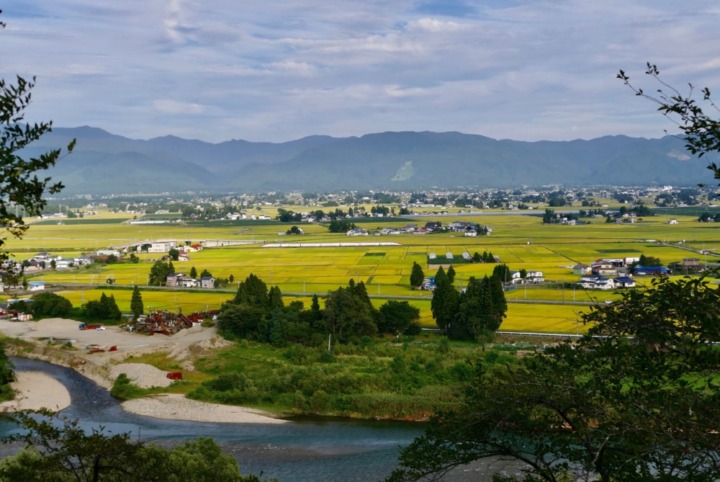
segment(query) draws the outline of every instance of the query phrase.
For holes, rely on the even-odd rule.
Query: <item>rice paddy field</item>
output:
[[[308,304],[313,293],[324,294],[348,283],[351,278],[365,283],[370,295],[385,297],[410,297],[412,303],[420,308],[423,326],[433,326],[428,292],[410,290],[409,279],[413,262],[419,263],[427,275],[433,275],[437,267],[428,267],[427,258],[431,252],[442,258],[449,252],[461,260],[462,254],[489,251],[514,270],[542,271],[548,283],[537,286],[521,286],[505,294],[511,302],[502,330],[576,333],[584,328],[577,323],[578,315],[589,307],[570,304],[574,302],[602,302],[620,297],[616,291],[587,291],[572,287],[579,277],[571,272],[576,263],[588,264],[601,257],[638,257],[642,254],[659,258],[666,264],[693,256],[712,263],[720,256],[701,254],[689,249],[720,254],[720,226],[696,222],[695,217],[673,215],[679,224],[668,225],[669,216],[653,216],[635,224],[606,224],[603,218],[581,226],[543,225],[539,217],[496,212],[459,216],[411,217],[401,221],[355,220],[356,224],[372,232],[379,228],[437,221],[447,224],[456,220],[471,221],[492,227],[491,236],[470,238],[450,233],[441,234],[352,237],[329,233],[325,226],[302,224],[303,236],[282,235],[292,224],[257,221],[155,225],[128,224],[128,213],[101,213],[97,216],[62,222],[43,222],[33,225],[22,240],[6,239],[6,248],[21,260],[43,251],[66,257],[74,257],[101,249],[154,240],[175,240],[179,244],[216,240],[249,244],[204,249],[190,254],[190,261],[174,262],[176,271],[188,274],[192,266],[199,272],[206,269],[217,278],[233,277],[237,283],[253,272],[269,285],[278,285],[287,297],[296,296]],[[147,285],[150,268],[160,255],[143,253],[138,264],[125,262],[64,271],[44,271],[35,278],[50,284],[83,286],[61,292],[76,305],[98,298],[103,289],[109,294],[108,279],[114,280],[113,293],[122,311],[129,311],[130,287]],[[217,308],[233,295],[231,285],[227,293],[208,290],[158,291],[142,290],[146,309],[181,309],[185,312]],[[481,277],[492,272],[494,264],[454,264],[457,285],[460,289],[471,276]],[[389,246],[325,247],[263,247],[269,243],[381,243],[397,243]],[[525,304],[512,301],[545,300],[569,304]],[[385,299],[374,299],[379,306]],[[650,280],[637,279],[641,284]]]

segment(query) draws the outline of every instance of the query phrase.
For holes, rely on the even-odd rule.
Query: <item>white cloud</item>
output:
[[[626,69],[637,81],[646,82],[642,74],[646,60],[657,63],[670,83],[683,87],[691,80],[696,86],[720,87],[720,62],[717,58],[719,8],[713,0],[687,0],[680,5],[670,0],[605,1],[567,0],[520,0],[513,2],[465,2],[470,8],[451,8],[443,2],[425,2],[421,9],[415,0],[319,1],[272,2],[220,0],[130,0],[105,6],[94,0],[58,0],[52,3],[5,0],[3,7],[7,29],[0,33],[4,74],[39,75],[32,115],[55,121],[55,125],[96,125],[116,133],[142,138],[169,133],[217,141],[231,138],[282,141],[308,134],[355,135],[387,130],[457,130],[513,139],[565,139],[623,133],[656,137],[668,126],[651,105],[644,104],[614,78],[618,69]]]
[[[409,31],[417,30],[435,33],[456,32],[470,27],[468,25],[459,23],[454,21],[447,21],[434,18],[429,18],[425,17],[409,23],[408,28]]]

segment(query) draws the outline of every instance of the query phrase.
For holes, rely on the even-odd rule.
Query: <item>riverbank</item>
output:
[[[39,410],[44,408],[54,411],[59,411],[71,406],[71,397],[67,388],[61,383],[49,376],[40,372],[30,371],[18,371],[16,374],[16,381],[12,382],[11,386],[15,393],[15,399],[0,403],[0,411],[5,412],[13,412],[23,410]]]
[[[215,329],[186,330],[173,336],[143,337],[125,332],[117,327],[109,327],[102,331],[78,331],[78,321],[56,318],[42,320],[38,322],[18,322],[0,321],[0,332],[21,342],[7,344],[7,351],[9,355],[39,360],[70,368],[109,391],[120,370],[142,387],[162,386],[169,381],[164,373],[149,365],[120,363],[129,356],[154,350],[180,352],[187,351],[190,346],[198,344],[211,345],[217,343]],[[223,405],[200,402],[188,399],[181,395],[156,395],[124,402],[121,407],[128,412],[156,418],[200,422],[273,424],[286,423],[270,413],[244,407]],[[36,372],[18,372],[18,381],[12,386],[18,394],[15,400],[0,405],[0,410],[15,410],[47,408],[53,410],[62,410],[71,404],[70,395],[64,386],[50,377]],[[110,352],[93,353],[77,347],[88,346],[115,346],[117,350]]]
[[[125,401],[121,405],[124,410],[139,415],[172,420],[183,420],[199,422],[228,423],[253,423],[276,424],[289,423],[285,420],[274,418],[269,413],[243,407],[208,403],[189,399],[179,394],[161,394],[155,396]]]

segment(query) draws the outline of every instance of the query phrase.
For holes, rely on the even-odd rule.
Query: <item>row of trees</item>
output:
[[[364,283],[351,280],[348,285],[329,292],[325,300],[325,309],[321,308],[318,295],[313,297],[310,309],[305,309],[302,302],[295,301],[286,306],[280,290],[277,286],[270,288],[258,277],[252,274],[239,284],[237,292],[233,300],[224,304],[218,317],[218,328],[221,334],[228,338],[247,338],[282,346],[293,343],[317,346],[325,342],[329,334],[335,341],[346,342],[364,336],[374,336],[380,333],[403,334],[419,333],[419,310],[407,302],[389,301],[377,309],[371,303]]]

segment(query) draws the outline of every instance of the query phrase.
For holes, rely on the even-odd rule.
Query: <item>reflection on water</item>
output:
[[[381,422],[319,421],[298,421],[281,425],[247,424],[220,424],[162,420],[126,413],[108,392],[70,369],[38,361],[14,358],[16,370],[31,370],[44,372],[66,385],[71,394],[72,405],[61,413],[69,417],[80,420],[83,426],[89,427],[102,425],[108,431],[114,433],[129,432],[145,441],[166,443],[204,436],[212,437],[239,461],[243,473],[258,473],[284,481],[358,481],[379,480],[387,476],[395,466],[399,446],[407,445],[422,432],[422,427],[410,424]],[[0,436],[13,429],[7,425],[0,425]]]

